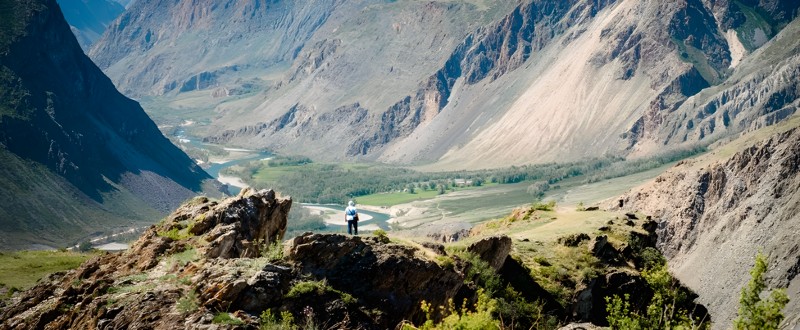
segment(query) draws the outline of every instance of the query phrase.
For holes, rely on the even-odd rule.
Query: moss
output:
[[[158,231],[157,234],[159,236],[169,238],[175,241],[185,240],[194,236],[190,231],[194,224],[190,224],[190,225],[182,229],[175,227],[169,230],[165,231]]]

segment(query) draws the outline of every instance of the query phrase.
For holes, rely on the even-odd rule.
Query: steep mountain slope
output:
[[[0,164],[4,173],[0,214],[2,248],[19,248],[32,243],[63,246],[91,233],[122,225],[128,226],[152,221],[203,189],[203,181],[211,178],[162,135],[136,102],[122,96],[102,73],[84,54],[69,29],[55,1],[3,0],[0,5],[4,17],[0,37],[0,155],[5,161]]]
[[[120,3],[109,0],[57,0],[65,17],[82,48],[86,51],[104,32],[107,26],[122,13],[125,9]]]
[[[284,3],[280,1],[265,7],[242,1],[235,9],[185,3],[171,5],[146,1],[138,3],[90,53],[122,89],[135,95],[160,95],[174,109],[211,104],[203,118],[208,122],[193,132],[213,142],[311,155],[323,159],[363,159],[394,163],[434,163],[435,168],[477,168],[608,155],[641,156],[712,141],[757,120],[770,121],[763,114],[766,100],[778,98],[782,115],[796,111],[797,94],[788,92],[797,80],[774,78],[767,70],[785,70],[787,78],[797,64],[796,49],[789,47],[798,39],[796,28],[772,38],[797,16],[797,1],[699,1],[655,2],[638,0],[489,2],[485,1],[350,1],[314,3],[330,15],[302,10],[313,1]],[[762,101],[736,105],[737,111],[719,111],[729,119],[711,121],[712,108],[750,92],[759,87]],[[760,56],[760,47],[784,48],[781,56]],[[712,85],[723,95],[691,98]],[[246,17],[260,17],[270,28],[256,25]],[[257,43],[252,36],[268,31],[271,36]],[[170,21],[180,22],[174,32],[165,28]],[[212,40],[210,48],[200,46],[200,40]],[[175,94],[185,94],[194,101],[185,102]],[[292,23],[311,20],[300,29]],[[280,45],[264,50],[264,45]]]
[[[659,223],[658,245],[670,262],[671,268],[677,277],[700,295],[700,300],[715,317],[715,328],[725,329],[737,312],[740,290],[750,278],[749,270],[758,251],[762,251],[769,256],[768,287],[773,288],[786,288],[791,300],[784,311],[786,329],[793,329],[800,325],[800,262],[800,241],[796,238],[800,227],[800,138],[799,116],[791,117],[788,125],[781,125],[770,131],[775,133],[762,140],[757,139],[765,133],[760,131],[746,136],[699,159],[682,162],[650,183],[634,190],[621,197],[625,208],[652,215]]]

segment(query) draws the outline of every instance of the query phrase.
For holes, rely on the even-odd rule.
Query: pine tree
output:
[[[761,300],[761,294],[766,287],[764,276],[767,270],[767,258],[760,252],[756,257],[755,264],[751,271],[751,279],[748,283],[742,290],[740,301],[740,305],[737,319],[734,320],[734,327],[738,330],[765,330],[778,329],[779,325],[784,317],[782,310],[789,301],[788,297],[783,289],[772,290],[768,300]]]

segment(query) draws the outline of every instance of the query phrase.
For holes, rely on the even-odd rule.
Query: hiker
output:
[[[358,223],[358,214],[355,204],[352,200],[348,202],[348,206],[345,210],[345,219],[347,223],[348,227],[348,234],[357,235],[358,233],[357,225]]]

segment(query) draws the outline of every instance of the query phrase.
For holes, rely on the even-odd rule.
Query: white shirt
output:
[[[354,219],[354,215],[357,214],[357,209],[353,206],[349,206],[345,209],[346,219],[348,221],[350,221]]]

